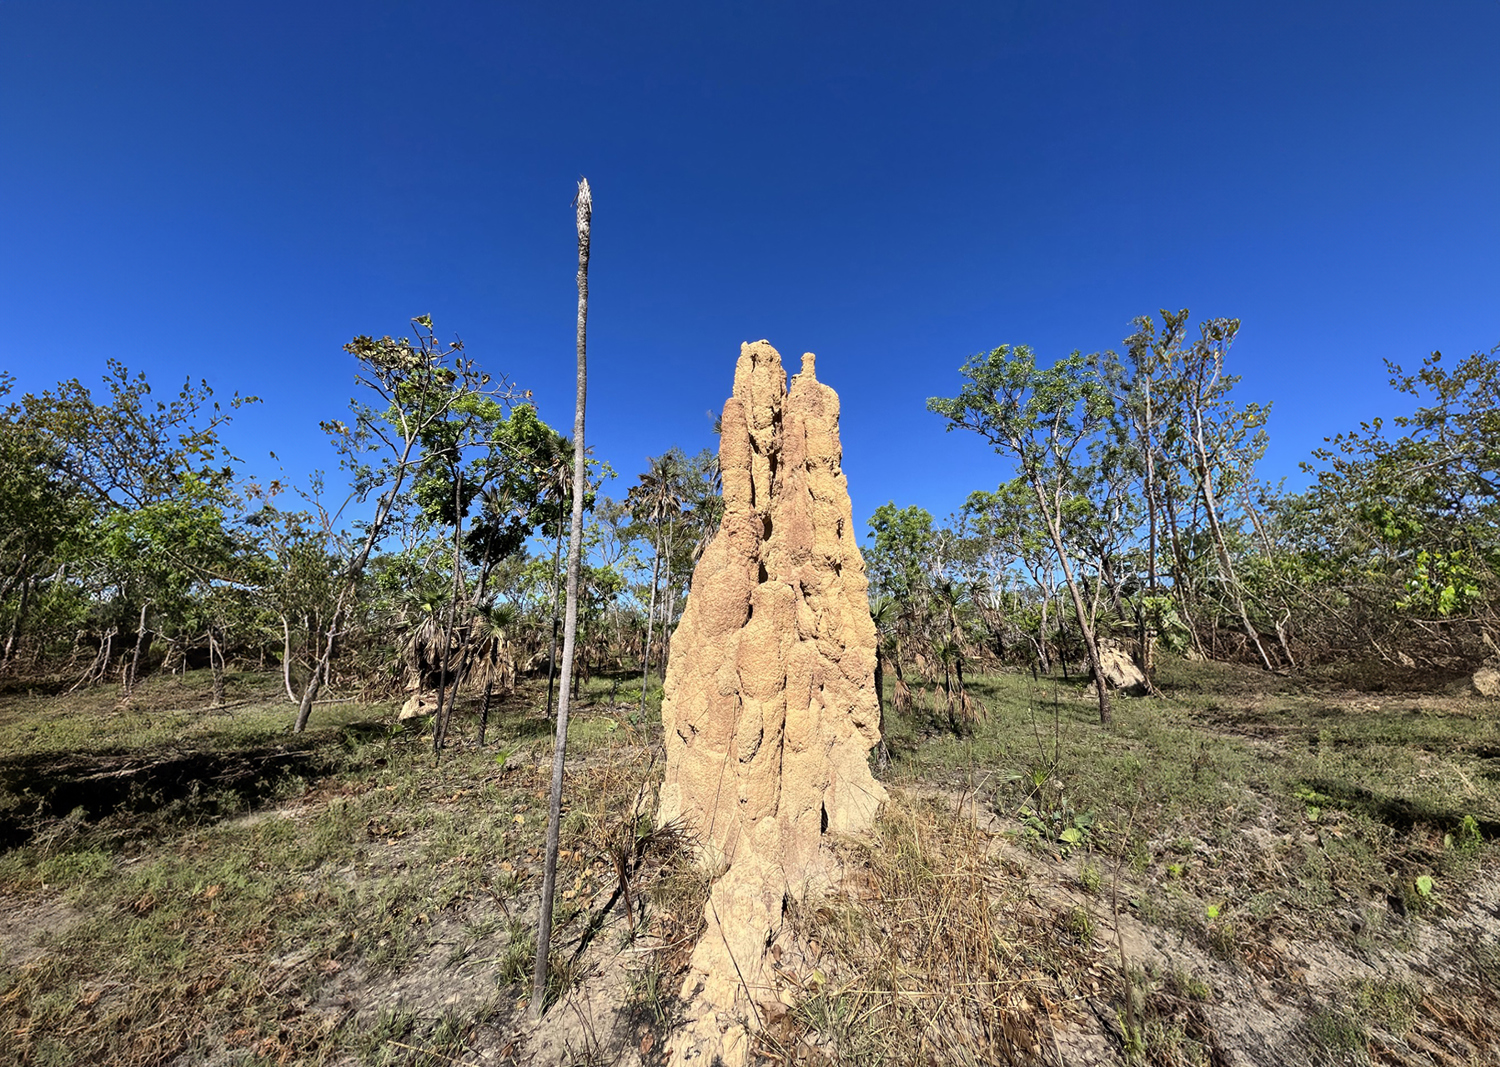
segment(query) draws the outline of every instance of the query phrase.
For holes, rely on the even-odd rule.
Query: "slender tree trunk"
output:
[[[487,680],[482,699],[478,742],[480,747],[485,746],[488,721],[491,703],[493,684],[493,680]]]
[[[435,755],[440,755],[443,747],[447,704],[448,656],[449,649],[446,645],[439,652],[439,663],[437,697],[433,715],[433,750]],[[446,642],[448,630],[444,627],[443,634]]]
[[[1038,478],[1033,474],[1031,481],[1038,505],[1058,557],[1073,604],[1075,613],[1095,683],[1101,724],[1108,727],[1112,719],[1111,704],[1107,686],[1100,665],[1096,639],[1088,623],[1086,610],[1061,537],[1060,519],[1047,504],[1045,491]]]
[[[1058,632],[1056,646],[1064,680],[1071,680],[1067,648],[1066,617],[1063,607],[1063,601],[1061,587],[1054,591],[1058,601],[1057,616],[1057,628]]]
[[[225,682],[225,663],[221,646],[216,637],[214,629],[210,628],[208,632],[208,638],[211,668],[213,675],[213,695],[212,706],[217,708],[222,706],[224,702]]]
[[[885,734],[885,718],[886,702],[884,694],[884,682],[883,655],[877,642],[874,672],[874,680],[878,703],[878,728],[880,737],[876,753],[878,770],[884,771],[888,769],[890,764],[890,756]]]
[[[554,555],[554,598],[551,622],[551,641],[549,654],[547,695],[546,700],[546,716],[550,718],[553,709],[554,685],[556,675],[560,618],[559,610],[560,606],[561,583],[559,570],[563,529],[562,515],[559,513]]]
[[[145,640],[147,615],[150,604],[149,600],[143,603],[138,624],[137,638],[124,686],[124,696],[129,698],[132,694],[138,678],[139,663]]]
[[[1175,599],[1184,624],[1188,631],[1192,647],[1202,656],[1203,650],[1200,635],[1194,618],[1196,603],[1181,541],[1174,499],[1169,482],[1164,489],[1168,530],[1172,547],[1174,566],[1173,578]],[[1190,611],[1189,601],[1195,601]]]
[[[576,642],[578,595],[585,487],[585,437],[587,277],[591,212],[591,195],[586,179],[579,183],[577,203],[577,222],[579,245],[577,347],[577,393],[574,436],[573,500],[569,543],[562,682],[558,710],[541,901],[532,995],[532,1013],[539,1019],[544,1011],[561,817],[572,662]]]
[[[661,638],[661,650],[658,661],[659,673],[664,682],[671,636],[671,626],[675,593],[672,586],[671,560],[674,548],[673,539],[669,536],[666,543],[666,561],[664,571],[662,607],[664,617]]]
[[[1157,565],[1158,526],[1154,455],[1151,437],[1154,416],[1151,389],[1151,380],[1148,375],[1145,380],[1145,410],[1141,427],[1143,447],[1145,491],[1148,516],[1148,595],[1155,598],[1158,594],[1159,585]],[[1154,650],[1157,634],[1149,612],[1143,612],[1141,618],[1141,667],[1148,690],[1154,692]]]
[[[1258,510],[1254,506],[1250,496],[1248,479],[1246,480],[1242,492],[1242,502],[1260,538],[1268,561],[1272,566],[1272,573],[1275,573],[1275,549]],[[1289,667],[1296,669],[1296,661],[1291,651],[1285,631],[1285,622],[1289,614],[1283,599],[1283,618],[1275,623],[1278,643]]]
[[[22,592],[15,616],[5,646],[3,655],[0,659],[0,671],[8,668],[12,661],[18,639],[28,607],[30,594],[33,584],[32,580],[28,579],[22,583]]]
[[[451,713],[451,705],[455,701],[462,674],[462,659],[459,669],[454,672],[453,695],[445,700],[450,661],[459,600],[462,586],[462,566],[461,543],[463,520],[461,504],[462,478],[461,471],[455,464],[451,469],[455,487],[454,494],[455,516],[453,551],[453,576],[448,615],[441,655],[437,709],[434,721],[434,753],[439,756],[445,744]]]
[[[1249,617],[1219,521],[1212,476],[1204,442],[1201,415],[1196,406],[1193,412],[1194,424],[1193,444],[1197,452],[1197,460],[1199,484],[1222,578],[1231,595],[1244,632],[1257,652],[1266,670],[1270,671],[1274,668]]]
[[[653,570],[651,591],[648,608],[645,647],[643,652],[642,685],[640,700],[640,710],[644,711],[650,668],[650,655],[656,606],[661,550],[661,530],[658,522],[657,534],[654,547]]]
[[[1051,668],[1050,657],[1046,654],[1048,610],[1052,594],[1043,587],[1042,594],[1037,644],[1037,648],[1040,671],[1044,675],[1050,675]]]
[[[284,638],[284,646],[282,663],[284,686],[290,702],[296,703],[297,699],[291,681],[291,670],[292,648],[288,617],[284,613],[280,616],[283,624]]]
[[[325,636],[325,642],[304,690],[293,732],[300,733],[304,731],[310,716],[311,709],[322,686],[326,682],[335,645],[336,636],[344,615],[347,599],[353,592],[352,582],[340,592],[331,623]]]
[[[395,466],[395,474],[391,488],[379,498],[374,518],[366,530],[363,544],[339,576],[342,583],[326,647],[315,666],[303,695],[294,725],[294,733],[304,732],[319,687],[326,680],[334,646],[334,638],[341,622],[348,599],[354,595],[357,579],[379,540],[407,474],[411,461],[411,455],[418,443],[418,436],[412,435],[407,437]],[[315,630],[309,626],[309,643]]]

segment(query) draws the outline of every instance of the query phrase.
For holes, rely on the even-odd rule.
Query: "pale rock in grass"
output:
[[[672,1062],[742,1064],[748,1057],[749,1035],[767,1012],[783,1010],[769,952],[780,934],[784,908],[836,873],[823,835],[868,830],[886,793],[870,773],[868,754],[878,741],[879,709],[874,685],[875,635],[841,456],[838,396],[817,380],[811,353],[788,385],[778,352],[765,341],[743,345],[720,428],[724,518],[694,571],[688,603],[672,641],[662,709],[667,757],[658,821],[683,825],[698,841],[702,860],[716,875],[705,910],[707,928],[695,949],[683,993],[696,1019],[672,1039]]]
[[[1500,655],[1489,657],[1471,677],[1471,683],[1475,692],[1481,696],[1489,698],[1500,698]]]
[[[437,695],[436,691],[418,689],[410,692],[398,715],[398,721],[405,720],[435,713],[437,701]]]
[[[1117,643],[1106,639],[1100,639],[1099,644],[1099,662],[1106,684],[1115,689],[1122,690],[1138,695],[1146,692],[1148,688],[1145,677],[1128,652]]]

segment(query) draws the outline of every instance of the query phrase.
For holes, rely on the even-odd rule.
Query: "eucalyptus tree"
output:
[[[429,315],[413,318],[414,338],[357,336],[343,348],[359,362],[355,378],[367,398],[351,400],[352,421],[336,419],[322,423],[352,480],[350,497],[332,513],[319,504],[325,534],[336,547],[341,562],[334,580],[335,593],[333,609],[325,631],[318,635],[310,676],[303,689],[293,731],[303,732],[319,691],[328,678],[330,666],[346,616],[354,604],[360,578],[394,514],[403,504],[408,483],[430,466],[426,448],[435,441],[440,444],[449,420],[480,403],[518,400],[518,394],[502,379],[494,380],[465,355],[462,341],[439,342]],[[374,495],[374,511],[348,534],[339,527],[344,507],[354,501],[364,502]]]
[[[1134,320],[1135,331],[1125,340],[1130,374],[1118,400],[1120,412],[1128,422],[1136,442],[1134,456],[1139,466],[1147,517],[1146,584],[1140,616],[1141,667],[1148,685],[1154,685],[1154,655],[1160,629],[1154,623],[1164,610],[1158,599],[1163,595],[1159,572],[1162,486],[1159,476],[1161,439],[1166,430],[1164,424],[1171,407],[1164,395],[1173,364],[1172,354],[1182,343],[1189,314],[1187,308],[1175,313],[1162,309],[1160,331],[1151,316],[1141,316]]]
[[[1223,590],[1230,599],[1243,632],[1266,670],[1275,669],[1247,609],[1242,585],[1236,574],[1222,516],[1221,478],[1232,475],[1232,436],[1241,439],[1246,431],[1260,431],[1270,408],[1252,404],[1238,411],[1227,395],[1240,378],[1225,373],[1226,357],[1240,327],[1240,320],[1218,318],[1200,322],[1200,339],[1180,350],[1180,368],[1175,398],[1181,410],[1181,432],[1189,450],[1190,466],[1208,525]],[[1263,435],[1256,445],[1261,451],[1264,447]]]
[[[1078,496],[1090,477],[1087,448],[1114,415],[1114,401],[1098,355],[1086,357],[1076,352],[1047,369],[1038,368],[1030,347],[1002,345],[988,353],[971,357],[960,370],[967,380],[956,398],[929,398],[928,409],[948,420],[948,429],[971,429],[1014,460],[1019,475],[1030,488],[1064,576],[1093,675],[1103,725],[1111,722],[1110,696],[1100,665],[1097,641],[1078,581],[1076,555],[1064,539],[1065,508]]]

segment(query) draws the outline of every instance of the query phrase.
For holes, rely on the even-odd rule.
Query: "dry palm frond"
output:
[[[470,672],[473,650],[466,645],[474,626],[459,624],[453,626],[451,634],[443,617],[445,612],[429,602],[409,607],[407,617],[416,616],[398,640],[400,683],[408,690],[422,691],[437,689],[440,679],[455,689],[465,681]]]
[[[987,717],[987,707],[980,701],[974,700],[965,689],[960,694],[962,705],[962,714],[965,719],[971,722],[976,722]]]
[[[893,707],[899,713],[909,712],[914,704],[910,688],[903,679],[897,678],[893,688]]]

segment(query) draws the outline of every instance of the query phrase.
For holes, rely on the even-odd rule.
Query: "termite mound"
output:
[[[662,710],[667,758],[658,819],[690,831],[715,877],[705,909],[707,928],[695,949],[683,993],[696,1019],[673,1039],[672,1062],[745,1062],[749,1031],[778,1006],[779,989],[773,971],[786,905],[833,875],[824,835],[868,830],[886,793],[871,775],[867,756],[879,739],[879,707],[874,682],[876,639],[842,460],[838,395],[816,379],[812,353],[789,383],[776,350],[764,341],[743,345],[721,423],[722,522],[694,570],[688,602],[671,644]]]

